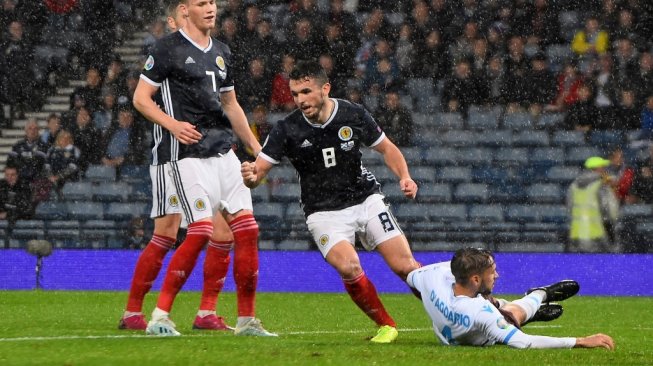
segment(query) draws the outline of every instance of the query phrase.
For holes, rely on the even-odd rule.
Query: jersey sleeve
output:
[[[450,261],[445,261],[447,262],[442,262],[436,263],[419,268],[409,273],[406,279],[406,283],[411,287],[421,291],[423,287],[424,273],[430,271],[435,270],[441,268],[447,268],[450,272]]]
[[[170,60],[170,56],[161,42],[157,42],[152,48],[144,65],[140,78],[152,85],[160,88],[162,82],[167,78]]]
[[[231,51],[228,46],[224,45],[224,55],[226,67],[226,76],[220,85],[219,92],[222,93],[234,90],[234,76],[233,72],[234,68],[233,63],[233,57]]]
[[[553,337],[528,335],[506,321],[499,311],[488,301],[476,318],[477,325],[482,328],[490,343],[502,343],[514,348],[534,348],[538,349],[549,348],[572,348],[576,342],[576,338],[561,338]]]
[[[273,164],[279,164],[281,160],[286,154],[286,141],[287,137],[283,123],[279,122],[274,126],[263,144],[262,150],[259,155],[262,158]]]
[[[385,137],[384,133],[378,124],[369,112],[365,109],[363,109],[362,120],[364,135],[362,142],[369,147],[373,147],[379,144]]]

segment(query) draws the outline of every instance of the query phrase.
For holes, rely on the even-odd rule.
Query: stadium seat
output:
[[[45,230],[42,228],[14,228],[11,232],[11,238],[14,239],[28,240],[37,239],[46,239]]]
[[[384,161],[383,155],[369,148],[361,148],[362,162],[364,166],[381,165],[385,164]],[[274,170],[273,168],[271,172]]]
[[[460,183],[454,191],[454,199],[459,202],[464,202],[468,203],[473,202],[487,202],[489,195],[488,187],[486,184],[476,183]]]
[[[516,222],[521,223],[531,222],[535,222],[539,221],[539,216],[538,211],[534,209],[536,205],[509,205],[506,212],[506,217],[508,221]]]
[[[112,167],[108,166],[100,165],[92,165],[87,168],[85,175],[85,179],[92,182],[110,182],[116,180],[116,169]]]
[[[476,168],[472,169],[473,182],[478,183],[483,183],[491,185],[495,185],[502,184],[508,180],[509,178],[508,170],[500,167],[486,166],[484,167]]]
[[[629,205],[622,205],[621,210],[620,217],[625,221],[638,221],[636,222],[645,221],[653,221],[653,207],[649,204],[631,204]]]
[[[258,221],[269,223],[274,223],[278,225],[281,223],[284,217],[284,205],[281,203],[263,203],[254,205],[254,214]]]
[[[459,222],[467,220],[467,214],[465,205],[461,204],[437,204],[435,205],[430,205],[428,209],[429,216],[432,221],[439,222]]]
[[[417,146],[425,148],[441,145],[441,132],[434,130],[421,130],[413,133],[411,139],[411,143],[413,146]]]
[[[526,165],[529,161],[529,157],[528,150],[524,148],[515,148],[508,147],[504,148],[499,148],[495,153],[494,158],[497,164],[503,167],[511,166],[515,166]]]
[[[66,220],[69,216],[67,204],[63,202],[54,202],[46,201],[40,203],[36,208],[34,217],[35,219],[50,220]]]
[[[546,113],[542,114],[536,124],[537,129],[538,128],[552,130],[560,128],[560,126],[563,122],[565,117],[565,113]]]
[[[152,181],[148,180],[146,181],[130,183],[131,189],[128,195],[129,202],[150,202],[152,199],[151,182]]]
[[[589,145],[599,147],[607,151],[608,151],[614,148],[623,146],[626,140],[626,137],[622,131],[613,131],[609,130],[605,131],[595,130],[597,131],[590,131],[589,136]]]
[[[447,146],[456,147],[461,147],[474,146],[476,143],[476,138],[477,136],[475,132],[463,130],[453,130],[444,132],[442,139],[443,144]]]
[[[273,186],[271,193],[271,200],[278,202],[291,202],[298,201],[300,197],[301,193],[300,183],[282,183]]]
[[[513,133],[509,130],[488,130],[483,132],[481,136],[478,140],[478,145],[486,147],[503,147],[512,145]]]
[[[410,173],[413,180],[415,180],[419,184],[430,183],[435,180],[435,168],[430,167],[426,166],[416,166],[410,169]],[[396,181],[399,179],[395,176],[394,180]]]
[[[151,205],[144,203],[126,203],[112,202],[107,205],[104,211],[104,216],[97,217],[94,219],[120,220],[127,220],[131,219],[135,217],[148,216]]]
[[[444,147],[432,147],[427,149],[426,148],[424,159],[426,165],[433,166],[443,166],[454,165],[458,163],[459,154],[457,149]]]
[[[570,184],[570,183],[580,175],[581,171],[580,167],[572,166],[552,166],[547,172],[546,176],[546,180],[553,183],[558,183],[566,185]]]
[[[287,251],[307,251],[312,249],[316,246],[311,242],[313,241],[305,240],[289,239],[291,240],[283,240],[277,244],[277,249]]]
[[[74,220],[84,220],[103,219],[103,207],[102,203],[94,202],[78,202],[76,203],[68,203],[67,207],[69,214],[70,218]]]
[[[559,131],[554,131],[551,141],[552,146],[561,147],[578,147],[586,145],[585,136],[584,132],[580,131],[568,131],[563,130]]]
[[[567,207],[563,204],[545,204],[541,205],[538,205],[534,207],[542,223],[554,223],[560,225],[566,223],[568,220],[568,211]]]
[[[69,182],[64,185],[61,192],[62,194],[62,198],[67,201],[89,201],[92,199],[93,191],[93,184],[90,182],[81,181],[83,182]]]
[[[513,146],[518,147],[542,147],[549,146],[549,138],[548,134],[544,131],[532,131],[521,131],[513,135]]]
[[[412,97],[414,104],[419,112],[426,112],[430,111],[428,107],[430,103],[430,98],[435,95],[434,88],[434,82],[432,78],[409,78],[406,83],[406,87],[409,94]]]
[[[422,160],[422,149],[419,147],[401,147],[400,149],[405,158],[409,165],[417,165],[421,164]]]
[[[452,183],[471,182],[472,178],[471,168],[467,167],[445,167],[439,168],[436,174],[436,181],[446,183]]]
[[[281,164],[281,165],[273,167],[269,172],[266,179],[271,182],[278,182],[297,183],[299,180],[295,169],[291,165],[285,164]]]
[[[452,191],[450,185],[445,183],[433,183],[420,186],[417,193],[417,201],[427,203],[447,203],[451,201],[452,195]]]
[[[397,181],[397,177],[390,169],[385,166],[381,166],[369,167],[369,166],[365,168],[367,168],[375,177],[378,182],[382,184]]]
[[[521,183],[511,182],[507,182],[500,185],[494,185],[490,186],[489,190],[489,194],[488,201],[495,203],[513,203],[522,202],[526,196],[524,188]]]
[[[100,202],[128,202],[128,198],[131,192],[131,185],[124,182],[103,182],[99,183],[93,187],[93,200]]]
[[[429,221],[429,210],[432,205],[428,204],[421,204],[413,202],[404,202],[406,203],[396,204],[391,207],[393,207],[392,211],[397,218],[400,224],[403,223],[408,223],[425,221]]]
[[[582,165],[586,159],[592,156],[602,156],[601,151],[595,147],[572,147],[568,148],[565,156],[566,158],[566,165],[582,166]]]
[[[45,221],[41,220],[17,220],[14,224],[14,229],[23,229],[27,230],[32,229],[36,230],[41,229],[45,229]]]
[[[128,183],[132,183],[145,182],[150,181],[149,166],[145,165],[125,165],[120,168],[120,180]]]
[[[439,129],[450,130],[461,130],[464,126],[464,119],[460,113],[437,113],[435,116],[435,128]]]
[[[496,204],[491,205],[472,205],[469,210],[469,220],[475,222],[483,223],[492,222],[504,222],[503,206]]]
[[[470,110],[467,122],[467,127],[471,129],[478,130],[495,130],[499,127],[499,122],[498,115],[492,113],[488,113],[480,110],[478,111],[474,111]]]
[[[253,202],[266,202],[270,200],[270,187],[266,184],[262,184],[257,187],[253,189],[250,190]]]
[[[563,195],[559,185],[557,184],[548,184],[538,183],[530,186],[526,188],[527,197],[529,202],[544,203],[561,203]]]
[[[399,185],[397,181],[392,182],[388,182],[382,185],[382,191],[388,201],[392,203],[401,203],[407,200],[403,192],[399,189]]]
[[[502,127],[505,129],[517,131],[526,130],[532,130],[534,125],[532,117],[529,113],[523,113],[515,113],[505,114],[503,118]]]
[[[486,148],[462,148],[459,152],[459,156],[458,160],[462,165],[466,165],[474,167],[485,166],[489,165],[492,163],[494,152],[492,149]]]
[[[563,148],[549,147],[547,148],[535,148],[531,150],[530,161],[532,164],[536,164],[542,166],[550,167],[556,165],[560,165],[564,163],[565,156]]]

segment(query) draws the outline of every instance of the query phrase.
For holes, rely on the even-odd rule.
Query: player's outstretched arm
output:
[[[255,162],[243,162],[241,165],[241,175],[243,179],[243,183],[249,188],[252,189],[258,186],[261,182],[267,175],[273,165],[259,156]]]
[[[134,107],[146,118],[152,122],[158,124],[171,132],[182,144],[192,144],[196,143],[201,139],[202,135],[197,131],[193,125],[187,122],[178,121],[165,113],[158,107],[152,98],[159,88],[152,85],[140,78],[135,91],[133,99]]]
[[[585,337],[577,338],[575,348],[605,348],[610,350],[614,350],[615,348],[614,340],[610,336],[603,334],[599,333],[589,336]]]
[[[406,161],[402,153],[390,139],[386,137],[379,143],[372,148],[383,155],[386,164],[395,175],[399,177],[400,188],[406,197],[411,198],[415,198],[418,188],[416,183],[411,178]]]
[[[247,121],[247,118],[242,108],[239,104],[237,100],[235,91],[231,90],[223,93],[220,95],[223,110],[228,118],[237,137],[249,148],[253,151],[255,157],[261,150],[261,146],[252,132]]]

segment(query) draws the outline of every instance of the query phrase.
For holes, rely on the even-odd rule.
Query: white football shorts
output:
[[[189,224],[211,216],[218,212],[225,211],[232,214],[244,209],[253,210],[250,190],[243,184],[240,171],[240,162],[234,152],[231,150],[221,157],[201,158],[185,158],[178,161],[168,163],[172,172],[172,178],[178,195],[183,216]]]
[[[372,194],[363,203],[340,210],[316,212],[308,216],[306,221],[308,228],[323,256],[326,257],[331,248],[339,242],[346,241],[354,245],[357,232],[364,248],[369,251],[374,250],[378,245],[403,233],[396,220],[383,200],[383,196],[379,194]]]
[[[171,175],[172,173],[168,164],[167,163],[160,165],[150,165],[149,169],[152,185],[152,209],[150,214],[150,218],[154,218],[170,214],[181,214],[181,209],[179,201]]]

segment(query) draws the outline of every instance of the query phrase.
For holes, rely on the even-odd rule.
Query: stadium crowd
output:
[[[501,116],[526,115],[550,135],[559,130],[581,131],[589,144],[601,144],[605,157],[617,155],[605,174],[622,204],[653,203],[653,168],[649,148],[653,126],[653,3],[642,0],[553,1],[549,0],[397,0],[351,1],[340,0],[252,1],[230,0],[218,4],[219,17],[214,36],[232,48],[237,96],[250,119],[253,132],[263,141],[276,117],[295,108],[288,86],[288,72],[301,58],[317,58],[330,77],[332,97],[347,98],[367,106],[393,141],[404,148],[420,145],[419,135],[426,129],[443,130],[435,121],[418,127],[413,114],[460,114],[467,129],[471,108],[498,110]],[[65,182],[81,178],[89,165],[122,166],[147,164],[149,124],[130,105],[142,65],[153,42],[166,34],[165,23],[152,2],[87,0],[49,1],[1,0],[0,5],[0,102],[10,108],[0,114],[0,124],[6,127],[29,111],[37,110],[55,87],[69,79],[86,79],[85,85],[72,91],[69,111],[48,116],[47,129],[40,133],[36,120],[27,122],[25,139],[14,146],[7,162],[7,169],[18,169],[18,181],[31,184],[31,210],[41,201],[56,198]],[[148,26],[140,62],[124,63],[114,49],[133,31]],[[609,142],[593,138],[595,131],[609,131]],[[536,123],[549,115],[561,116],[548,125]],[[248,155],[242,148],[237,151],[242,159]],[[61,132],[69,132],[60,142]]]

